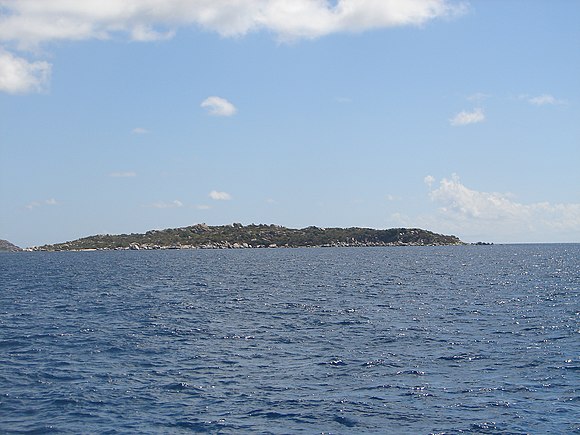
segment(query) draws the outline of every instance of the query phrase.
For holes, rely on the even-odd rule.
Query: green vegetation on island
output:
[[[150,249],[192,249],[199,248],[214,249],[237,248],[311,247],[345,247],[368,246],[413,246],[458,245],[464,244],[457,236],[443,235],[420,229],[397,228],[381,230],[365,228],[321,228],[313,226],[301,229],[292,229],[276,225],[244,225],[237,223],[229,225],[219,226],[211,226],[200,224],[181,228],[149,231],[144,234],[96,235],[68,242],[37,247],[32,249],[43,251]]]

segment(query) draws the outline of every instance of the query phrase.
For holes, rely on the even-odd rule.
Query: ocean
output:
[[[580,245],[576,244],[475,246],[64,252],[0,253],[0,433],[45,434],[113,433],[334,434],[580,434]]]

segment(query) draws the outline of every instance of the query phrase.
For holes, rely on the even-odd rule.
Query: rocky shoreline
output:
[[[19,247],[6,240],[0,239],[0,252],[19,252],[23,249]]]
[[[181,228],[149,231],[143,234],[97,235],[59,244],[39,246],[27,249],[34,251],[85,251],[108,250],[156,250],[179,249],[252,249],[275,248],[320,247],[375,247],[398,246],[431,246],[464,245],[465,243],[455,236],[443,235],[416,228],[400,228],[381,230],[366,228],[330,228],[310,227],[299,229],[292,229],[277,225],[244,225],[236,223],[231,225],[211,226],[200,224]]]
[[[126,247],[105,248],[55,249],[49,249],[45,247],[36,247],[24,249],[27,251],[53,251],[62,250],[78,252],[96,251],[127,250],[173,250],[196,249],[261,249],[284,248],[333,248],[356,247],[382,247],[405,246],[448,246],[448,243],[431,243],[427,244],[423,243],[411,243],[397,242],[393,243],[371,242],[335,242],[326,244],[314,245],[279,245],[275,244],[263,245],[251,245],[247,243],[231,243],[225,240],[224,242],[212,243],[197,245],[173,245],[165,246],[144,244],[140,245],[136,243]],[[458,243],[457,245],[462,245],[465,243]]]

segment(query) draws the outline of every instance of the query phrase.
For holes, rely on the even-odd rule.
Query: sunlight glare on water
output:
[[[171,433],[175,432],[246,433],[569,433],[579,432],[578,393],[580,361],[578,351],[579,318],[580,245],[509,245],[499,246],[161,251],[150,252],[18,253],[1,255],[0,328],[0,433]]]

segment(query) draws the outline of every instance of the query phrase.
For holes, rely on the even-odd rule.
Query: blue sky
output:
[[[568,1],[338,0],[241,0],[237,2],[192,0],[0,1],[0,237],[24,247],[59,242],[95,234],[137,232],[196,224],[273,223],[291,227],[317,226],[418,227],[458,236],[466,241],[523,242],[580,242],[580,28],[580,2]]]

